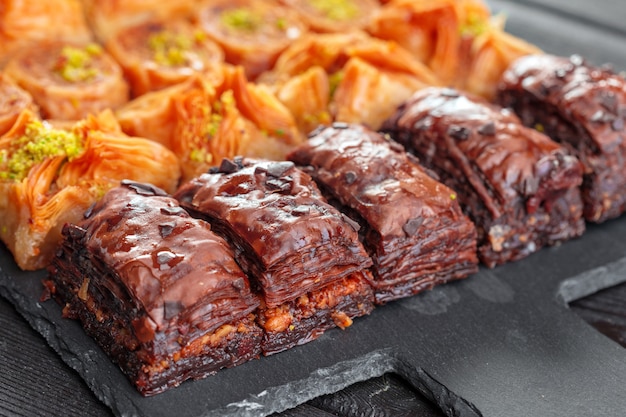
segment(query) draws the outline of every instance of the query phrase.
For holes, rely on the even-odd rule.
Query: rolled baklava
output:
[[[381,6],[377,0],[336,0],[332,1],[324,0],[279,0],[284,4],[297,12],[313,31],[327,33],[346,32],[364,29],[368,23],[373,13]]]
[[[476,241],[476,230],[459,205],[456,192],[434,179],[399,146],[376,132],[362,126],[336,123],[312,133],[307,143],[293,151],[288,158],[304,168],[316,181],[329,198],[360,225],[360,238],[373,260],[374,288],[377,302],[381,303],[415,294],[439,284],[466,277],[477,270]]]
[[[133,97],[139,96],[151,91],[159,90],[183,82],[198,73],[217,80],[221,78],[221,66],[224,61],[224,54],[221,48],[201,31],[185,20],[163,20],[146,22],[122,29],[109,39],[106,44],[106,48],[121,66],[130,85]]]
[[[225,52],[226,61],[231,64],[242,66],[248,78],[253,80],[263,72],[272,68],[278,55],[293,42],[304,34],[307,30],[307,26],[302,20],[299,15],[289,8],[284,7],[274,0],[216,0],[202,3],[195,17],[199,27],[205,32],[208,37],[219,44]]]
[[[21,88],[12,80],[8,77],[0,73],[0,136],[6,133],[13,125],[24,110],[29,109],[34,112],[38,111],[37,107],[34,102],[32,96],[25,90]]]
[[[609,69],[590,65],[579,56],[561,57],[550,55],[531,55],[515,61],[504,74],[499,85],[498,100],[501,105],[513,108],[524,124],[544,132],[579,158],[584,167],[582,190],[585,219],[592,222],[601,222],[618,216],[626,210],[626,130],[624,122],[626,117],[626,80]]]
[[[235,366],[260,355],[261,329],[255,324],[254,313],[260,299],[251,293],[248,279],[234,260],[232,251],[225,241],[212,232],[208,223],[190,217],[177,201],[152,185],[125,181],[121,186],[111,190],[75,224],[67,224],[63,230],[64,239],[52,262],[47,286],[55,298],[63,305],[63,316],[79,319],[85,329],[120,368],[143,395],[153,395],[180,384],[185,380],[202,378],[223,368]]]
[[[83,0],[59,0],[52,2],[36,0],[3,0],[0,4],[0,67],[4,66],[14,55],[41,43],[54,41],[80,43],[89,43],[92,39],[92,34],[87,24],[83,10]]]
[[[180,20],[190,17],[197,5],[198,0],[180,0],[165,2],[158,0],[79,0],[82,5],[86,19],[92,31],[99,42],[105,43],[119,32],[127,28],[143,24],[147,22]]]
[[[21,51],[11,59],[4,70],[5,75],[13,79],[20,87],[29,92],[40,109],[42,117],[47,119],[70,120],[78,120],[106,109],[116,109],[129,100],[129,87],[118,64],[102,47],[95,43],[81,44],[58,42],[45,42]]]
[[[353,318],[369,313],[373,307],[373,294],[369,283],[370,275],[367,269],[372,263],[358,239],[356,224],[325,201],[312,179],[290,162],[255,161],[238,159],[224,160],[219,167],[181,186],[175,196],[190,213],[210,222],[216,232],[226,237],[234,249],[236,258],[244,271],[249,274],[253,288],[261,292],[263,299],[259,314],[265,333],[262,349],[265,354],[270,354],[313,340],[330,327],[348,327]]]
[[[522,125],[519,119],[510,111],[487,103],[484,99],[450,89],[430,88],[418,92],[398,110],[394,116],[385,122],[383,130],[417,156],[425,166],[435,171],[445,183],[458,193],[458,198],[464,209],[477,226],[479,257],[489,267],[522,258],[547,245],[552,245],[582,235],[585,226],[582,216],[582,202],[579,187],[582,181],[582,166],[575,156],[543,134]]]

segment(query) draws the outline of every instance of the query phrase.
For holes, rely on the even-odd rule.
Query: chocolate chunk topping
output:
[[[525,196],[532,196],[536,194],[539,186],[539,179],[537,178],[528,178],[522,181],[522,194]]]
[[[579,67],[585,64],[585,61],[583,57],[577,54],[575,54],[570,56],[570,61],[574,66]]]
[[[216,174],[220,173],[225,174],[231,174],[240,170],[243,168],[243,159],[240,155],[232,159],[224,158],[221,163],[219,167],[213,167],[209,169],[208,173],[212,174]]]
[[[174,229],[176,225],[176,221],[174,221],[170,222],[162,223],[158,225],[161,237],[165,238],[171,234]]]
[[[537,87],[539,91],[538,92],[541,97],[545,97],[548,96],[549,92],[549,88],[543,83],[539,83]]]
[[[447,133],[453,138],[457,140],[462,141],[466,140],[470,137],[471,133],[470,129],[466,128],[467,127],[453,125],[451,126],[450,126]]]
[[[289,161],[282,162],[277,162],[267,165],[267,175],[275,178],[279,178],[285,173],[291,169],[295,167],[294,163]]]
[[[233,281],[232,284],[233,287],[239,290],[242,290],[246,288],[246,283],[244,279],[242,278],[238,278]]]
[[[323,125],[320,125],[308,133],[307,137],[310,138],[317,136],[327,127]]]
[[[333,128],[338,129],[347,129],[349,126],[349,124],[344,122],[334,122],[332,125]]]
[[[441,95],[445,97],[455,98],[459,97],[459,93],[457,90],[449,88],[445,88],[441,90]]]
[[[601,110],[597,110],[590,118],[591,122],[598,123],[603,123],[611,121],[614,119],[612,116]]]
[[[608,111],[613,114],[617,115],[619,111],[619,104],[616,96],[612,92],[608,92],[601,95],[600,100],[599,100],[602,107],[603,107]]]
[[[427,130],[432,126],[433,122],[432,118],[430,117],[426,117],[418,120],[414,123],[413,128],[415,130]]]
[[[182,312],[184,308],[183,304],[177,301],[168,301],[164,302],[164,317],[168,320],[173,318],[177,316]]]
[[[293,208],[291,213],[295,216],[303,216],[309,214],[310,210],[310,207],[304,205],[300,205]]]
[[[563,68],[558,68],[560,69],[555,70],[555,76],[560,79],[562,79],[566,77],[568,73],[568,71],[567,70]]]
[[[481,126],[478,130],[478,132],[482,135],[487,136],[491,136],[495,135],[496,131],[495,124],[494,122],[489,122],[486,124]]]
[[[285,193],[287,193],[291,191],[293,183],[291,177],[286,177],[282,178],[269,178],[265,183],[266,187],[270,190]]]
[[[344,176],[345,182],[348,184],[352,184],[356,181],[357,177],[357,175],[355,172],[351,171],[347,171]]]
[[[78,226],[77,226],[71,225],[73,226],[67,227],[66,232],[71,238],[75,240],[79,240],[83,238],[86,234],[86,230]]]
[[[422,224],[423,224],[424,220],[421,216],[416,218],[410,219],[410,220],[406,222],[402,228],[408,237],[411,237],[415,235]]]
[[[169,207],[162,207],[160,210],[161,213],[167,215],[180,215],[186,213],[186,212],[182,207],[176,206],[173,206]]]
[[[412,163],[417,165],[421,165],[420,161],[418,157],[411,153],[407,153],[406,155],[408,160]],[[423,166],[422,168],[424,168]]]
[[[86,220],[87,219],[92,216],[94,208],[95,208],[96,202],[92,203],[84,213],[83,216]]]
[[[395,141],[389,141],[390,148],[395,151],[404,153],[405,152],[405,148],[399,143]]]
[[[230,174],[235,172],[239,169],[236,163],[226,158],[224,158],[221,163],[219,167],[219,173]]]
[[[173,260],[177,257],[176,254],[173,253],[169,251],[159,251],[156,256],[157,264],[162,265],[167,264]]]
[[[144,183],[140,183],[128,180],[122,180],[121,184],[135,191],[137,194],[145,196],[165,196],[168,194],[161,189],[151,184]]]
[[[360,224],[348,216],[343,213],[341,213],[341,215],[345,222],[347,223],[357,232],[359,231],[361,227]]]

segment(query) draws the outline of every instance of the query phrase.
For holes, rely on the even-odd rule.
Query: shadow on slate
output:
[[[570,303],[570,309],[601,333],[618,343],[626,349],[626,284],[621,284],[609,289],[603,290],[596,293],[591,296],[576,300]]]

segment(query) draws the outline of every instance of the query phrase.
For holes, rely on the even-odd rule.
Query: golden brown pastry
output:
[[[290,110],[296,120],[297,125],[300,131],[307,134],[320,125],[328,125],[333,120],[328,107],[329,105],[331,89],[329,77],[325,70],[319,66],[314,66],[304,72],[288,79],[282,84],[274,86],[276,89],[276,95],[281,102]]]
[[[22,111],[28,109],[37,112],[37,108],[30,94],[21,88],[11,79],[0,73],[0,135],[6,133],[13,125]]]
[[[19,267],[28,270],[43,268],[48,264],[61,237],[61,229],[66,222],[72,222],[81,218],[86,209],[110,188],[119,184],[121,179],[132,179],[144,182],[149,182],[170,192],[175,191],[180,175],[180,166],[174,154],[160,145],[147,139],[130,137],[122,133],[112,113],[107,111],[79,122],[70,130],[55,129],[40,119],[31,110],[25,110],[20,115],[13,128],[0,138],[0,215],[3,220],[0,237],[13,254]]]
[[[352,32],[337,34],[309,34],[293,44],[280,55],[273,70],[264,74],[259,81],[270,85],[279,92],[278,95],[296,116],[300,125],[309,128],[301,121],[309,119],[325,123],[325,114],[331,115],[331,120],[366,124],[374,129],[378,128],[383,120],[392,114],[395,109],[415,91],[425,86],[442,84],[435,74],[409,52],[394,42],[377,39],[362,32]],[[322,88],[318,85],[304,82],[296,83],[292,80],[302,78],[310,68],[321,67],[327,74],[327,88]],[[303,115],[298,101],[293,98],[298,97],[315,97],[315,102],[320,103],[327,102],[326,111],[315,107],[315,113]],[[289,85],[288,94],[283,90]],[[297,86],[300,90],[294,91]]]
[[[44,118],[64,120],[78,120],[108,108],[115,109],[128,101],[128,86],[117,63],[102,47],[94,43],[80,45],[61,42],[45,43],[23,50],[12,59],[5,68],[5,74],[32,95]]]
[[[258,75],[272,67],[277,57],[290,43],[299,38],[307,31],[307,27],[297,13],[273,0],[215,0],[204,2],[196,16],[198,25],[209,37],[215,41],[224,49],[227,63],[244,66],[247,78],[254,80]]]
[[[171,1],[149,0],[81,0],[90,26],[99,41],[103,43],[123,29],[152,21],[168,21],[187,17],[192,14],[198,2],[197,0],[181,0]]]
[[[542,54],[543,52],[537,47],[504,31],[502,27],[504,22],[499,23],[496,18],[493,23],[483,28],[482,32],[478,33],[473,40],[464,65],[465,70],[459,73],[459,87],[490,100],[495,98],[498,82],[505,71],[517,58],[528,55]]]
[[[80,0],[60,0],[52,1],[30,0],[3,0],[0,5],[0,67],[4,66],[14,54],[41,42],[60,41],[66,42],[85,43],[92,39],[92,35],[86,23]]]
[[[361,30],[365,28],[371,16],[380,5],[377,0],[280,0],[283,4],[296,10],[302,17],[305,22],[310,26],[312,30],[323,33],[332,33],[347,32],[355,30]]]
[[[292,147],[302,142],[304,137],[299,131],[293,116],[268,88],[249,82],[246,78],[242,67],[224,66],[221,82],[213,83],[200,76],[195,77],[182,84],[144,95],[132,101],[116,113],[121,125],[126,132],[158,141],[173,150],[181,161],[184,179],[190,179],[212,166],[219,164],[223,158],[232,158],[238,155],[281,160]]]
[[[373,14],[368,26],[369,33],[382,39],[395,41],[413,54],[417,59],[426,64],[437,74],[442,81],[449,83],[453,80],[459,70],[460,50],[464,27],[467,21],[473,21],[483,16],[489,16],[489,11],[482,1],[434,0],[393,0],[382,7]]]
[[[197,73],[204,73],[213,77],[220,73],[220,67],[224,60],[224,54],[221,48],[201,31],[185,20],[169,20],[167,21],[153,21],[122,29],[106,43],[106,48],[123,68],[126,77],[131,85],[132,95],[136,97],[151,91],[158,90],[182,82]]]

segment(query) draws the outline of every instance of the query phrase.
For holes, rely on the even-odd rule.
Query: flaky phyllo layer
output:
[[[21,113],[12,129],[0,139],[0,215],[2,222],[0,237],[13,254],[18,265],[23,269],[34,270],[47,265],[60,238],[61,229],[66,222],[74,222],[82,217],[84,211],[109,189],[119,184],[120,180],[127,178],[141,179],[173,192],[181,175],[178,160],[172,152],[150,140],[128,136],[122,132],[112,113],[107,111],[79,122],[66,129],[56,128],[50,123],[40,119],[29,109]]]

